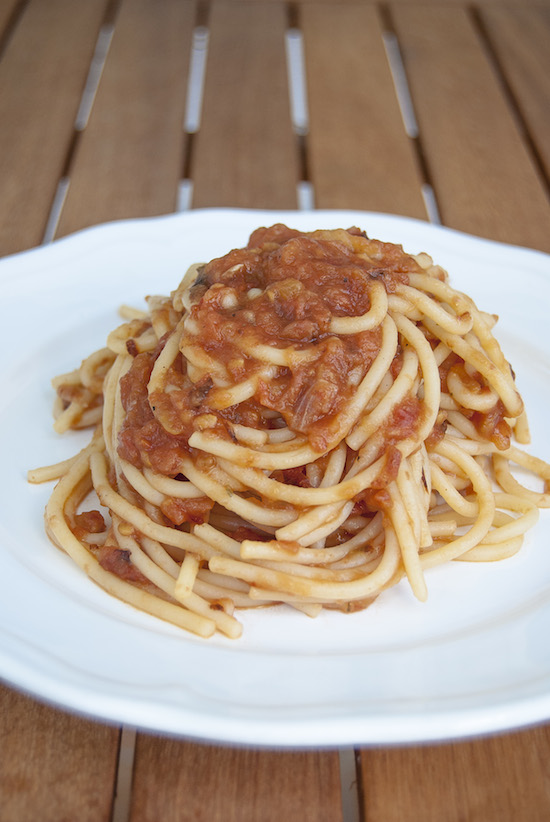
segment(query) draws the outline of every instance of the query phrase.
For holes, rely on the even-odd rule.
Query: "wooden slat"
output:
[[[141,735],[138,740],[134,770],[133,799],[130,818],[131,822],[257,822],[337,822],[342,819],[339,780],[338,753],[300,752],[288,753],[196,745]]]
[[[365,818],[370,822],[475,822],[547,822],[550,816],[550,726],[533,730],[468,742],[423,747],[362,751],[361,758],[362,793],[365,803]]]
[[[214,2],[211,9],[209,25],[211,31],[208,61],[205,82],[203,116],[194,151],[192,173],[194,184],[193,205],[197,207],[214,206],[289,208],[296,207],[297,149],[291,125],[284,46],[284,33],[286,26],[286,10],[284,4]]]
[[[190,50],[195,13],[195,3],[184,0],[123,0],[112,41],[89,121],[81,137],[70,173],[68,194],[60,219],[58,234],[66,234],[89,225],[115,219],[153,216],[174,211],[177,201],[178,185],[182,175],[184,138],[183,123]]]
[[[5,254],[39,244],[42,240],[49,213],[72,138],[75,118],[106,5],[106,0],[89,0],[85,3],[76,3],[72,0],[31,0],[7,46],[0,69],[0,253]]]
[[[4,822],[57,822],[61,820],[77,820],[81,822],[106,822],[110,819],[116,772],[118,733],[115,729],[79,718],[37,702],[10,689],[0,686],[0,819]]]
[[[406,135],[382,38],[382,29],[377,8],[353,4],[339,6],[303,5],[299,12],[304,33],[310,131],[307,141],[309,165],[316,206],[322,208],[353,208],[398,213],[420,218],[427,217],[421,191],[421,179],[411,140]]]
[[[464,8],[420,6],[414,9],[395,5],[392,9],[420,127],[420,134],[444,224],[493,239],[550,250],[550,211],[544,187],[539,178],[536,166],[522,138],[514,117],[471,16]]]
[[[550,75],[550,4],[544,8],[484,8],[481,16],[486,31],[496,53],[517,105],[522,114],[528,130],[545,170],[546,176],[550,179],[550,86],[548,82]]]

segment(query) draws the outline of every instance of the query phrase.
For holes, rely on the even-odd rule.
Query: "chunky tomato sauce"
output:
[[[390,295],[400,283],[408,284],[409,273],[421,271],[417,262],[399,246],[370,239],[357,229],[301,233],[280,224],[255,230],[245,248],[239,248],[202,266],[190,292],[192,308],[181,339],[180,353],[166,375],[162,389],[147,395],[147,386],[154,363],[165,342],[161,340],[156,351],[140,353],[130,345],[127,350],[134,356],[132,367],[120,383],[125,418],[119,437],[119,453],[138,468],[146,464],[163,475],[178,476],[182,459],[190,452],[189,437],[204,424],[222,438],[232,439],[232,422],[259,429],[287,424],[295,433],[304,435],[320,456],[333,448],[338,417],[380,351],[381,328],[354,334],[335,334],[330,331],[331,318],[360,316],[370,309],[369,284],[376,278]],[[422,413],[418,399],[408,397],[384,423],[384,437],[389,448],[414,433]],[[486,413],[464,411],[480,433],[501,448],[508,447],[511,432],[501,403]],[[222,408],[214,399],[221,386],[215,369],[223,371],[226,387],[254,379],[253,397]],[[461,359],[451,354],[440,368],[442,390],[446,392],[448,371],[457,369],[466,388],[480,393],[487,390],[480,378],[466,374]],[[204,506],[180,502],[164,512],[176,524],[186,521],[198,522],[209,513]],[[293,355],[265,373],[266,364],[257,348]],[[212,366],[187,373],[186,357],[191,351],[207,357]],[[280,478],[296,485],[309,483],[303,470]],[[427,442],[430,447],[444,435],[444,426],[437,423]],[[392,480],[398,468],[396,455],[389,460],[384,480]],[[397,376],[403,362],[400,347],[391,365],[392,376]],[[167,300],[167,316],[173,311]]]
[[[480,435],[492,443],[500,450],[505,450],[511,446],[512,430],[506,419],[506,411],[502,402],[497,400],[494,406],[484,412],[461,408],[463,415],[468,417]],[[448,392],[447,378],[451,372],[456,373],[467,390],[481,396],[490,390],[479,373],[472,374],[467,372],[463,361],[455,354],[451,353],[442,364],[439,369],[442,391]]]
[[[230,385],[258,376],[254,396],[239,404],[215,410],[217,435],[231,437],[226,421],[256,427],[286,424],[297,433],[305,435],[320,455],[331,447],[337,418],[380,350],[381,329],[339,336],[329,331],[332,317],[356,317],[370,309],[369,283],[377,278],[391,294],[398,283],[408,283],[408,272],[420,270],[418,264],[398,246],[369,239],[357,229],[304,234],[279,224],[253,232],[247,247],[233,250],[203,266],[191,290],[191,331],[183,333],[181,348],[193,347],[224,368]],[[176,475],[182,457],[188,450],[187,440],[198,424],[197,419],[213,410],[209,403],[216,387],[213,375],[207,371],[192,383],[180,356],[165,378],[170,390],[159,391],[148,399],[146,387],[158,352],[137,354],[130,372],[122,379],[122,400],[126,415],[119,442],[120,454],[135,465],[149,465],[163,474]],[[309,355],[304,360],[294,359],[287,365],[279,365],[266,376],[261,373],[267,364],[253,354],[257,345]],[[264,409],[272,410],[274,422],[265,416]]]

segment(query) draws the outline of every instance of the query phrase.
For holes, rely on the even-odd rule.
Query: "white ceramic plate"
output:
[[[144,294],[170,293],[190,262],[212,258],[245,243],[252,228],[280,221],[299,228],[360,226],[371,236],[400,243],[411,253],[427,251],[451,273],[453,286],[471,294],[482,308],[500,314],[497,334],[514,368],[530,413],[535,452],[549,460],[550,356],[547,315],[550,304],[550,258],[539,253],[489,242],[417,221],[392,216],[351,212],[262,212],[231,210],[201,210],[159,219],[116,223],[91,229],[51,245],[0,261],[0,284],[3,297],[0,432],[2,462],[0,508],[0,677],[45,700],[96,718],[212,741],[289,747],[403,743],[464,737],[518,727],[550,719],[550,520],[544,511],[519,555],[499,564],[454,564],[428,572],[429,600],[423,605],[414,600],[405,582],[387,593],[366,611],[353,615],[327,613],[314,620],[282,608],[242,614],[244,634],[241,640],[199,640],[116,601],[90,582],[44,535],[42,517],[50,486],[29,487],[26,470],[73,454],[82,436],[57,436],[51,430],[52,376],[78,364],[83,356],[103,345],[107,332],[118,322],[116,310],[120,302],[142,305]]]

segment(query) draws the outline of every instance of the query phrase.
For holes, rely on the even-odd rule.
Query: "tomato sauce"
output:
[[[332,317],[357,317],[370,310],[369,285],[376,278],[391,294],[399,283],[407,283],[409,273],[420,271],[418,264],[398,246],[370,239],[358,229],[302,233],[279,224],[254,231],[247,246],[233,251],[202,266],[191,290],[190,322],[182,334],[181,349],[195,348],[223,367],[233,385],[257,376],[255,395],[243,403],[219,410],[208,404],[215,387],[214,374],[207,371],[192,383],[181,356],[168,371],[164,384],[170,387],[147,397],[147,385],[158,351],[135,355],[132,367],[121,382],[125,419],[119,438],[119,453],[136,466],[149,465],[162,474],[176,475],[183,455],[189,451],[188,440],[201,415],[215,412],[217,436],[231,438],[231,422],[263,428],[286,423],[296,433],[305,435],[319,455],[333,448],[338,417],[378,354],[381,343],[381,327],[360,333],[336,335],[329,330]],[[260,375],[266,363],[253,354],[259,344],[274,349],[308,353],[305,360],[292,359],[268,377]],[[273,418],[265,417],[265,408],[273,412]]]

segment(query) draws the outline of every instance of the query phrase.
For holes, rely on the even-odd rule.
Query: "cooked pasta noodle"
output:
[[[206,638],[217,631],[236,639],[242,632],[235,610],[283,603],[313,617],[324,607],[352,612],[363,608],[405,576],[419,601],[428,597],[427,569],[452,560],[489,561],[507,558],[520,549],[525,532],[536,524],[540,507],[550,507],[550,465],[516,447],[529,439],[524,407],[512,371],[492,333],[496,318],[478,309],[472,299],[451,287],[448,276],[426,253],[406,254],[400,246],[371,239],[357,228],[301,232],[279,225],[255,230],[247,246],[190,269],[170,297],[149,297],[147,312],[123,307],[124,323],[110,333],[105,347],[87,358],[77,370],[56,378],[55,430],[91,427],[91,443],[72,459],[29,472],[30,482],[58,481],[45,511],[47,533],[99,586],[132,605]],[[539,490],[523,486],[511,470],[515,464],[538,478]]]

